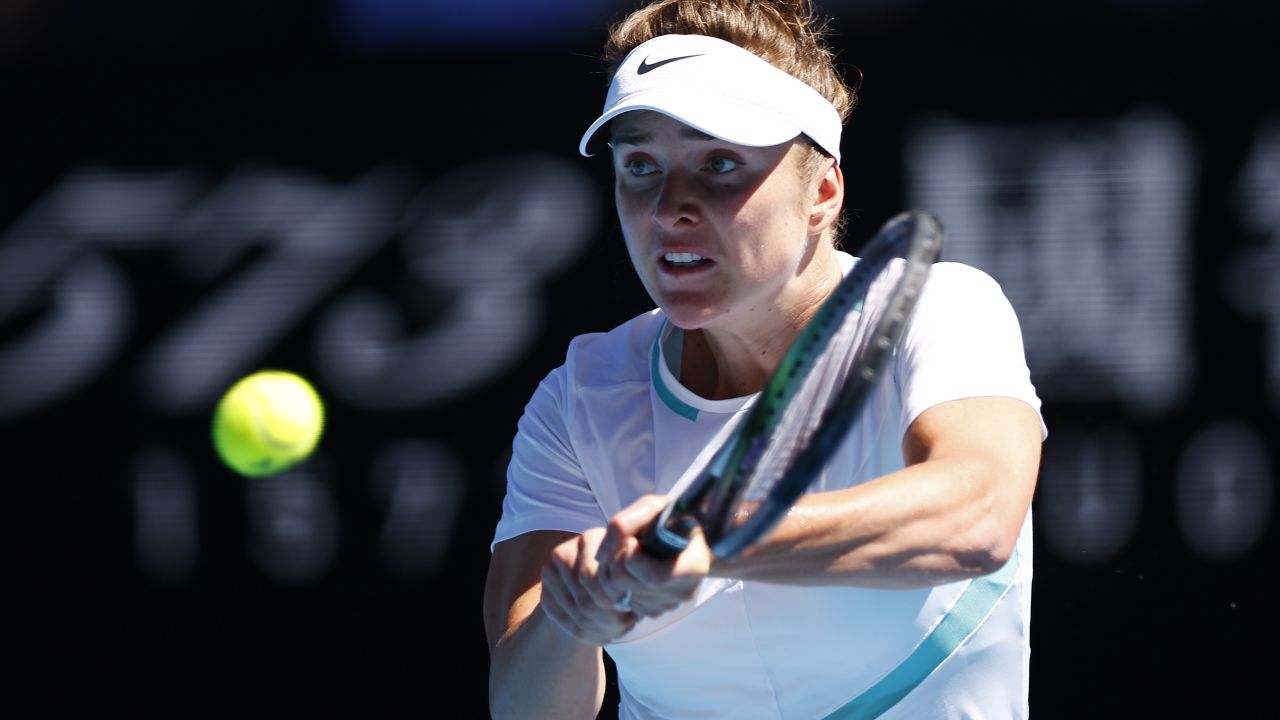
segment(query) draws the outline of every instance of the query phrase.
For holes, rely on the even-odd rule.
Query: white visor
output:
[[[734,144],[759,147],[777,145],[804,134],[839,163],[842,121],[835,107],[811,86],[733,43],[703,35],[661,35],[638,46],[622,61],[609,87],[602,115],[583,134],[579,148],[582,155],[591,155],[589,147],[598,132],[612,119],[623,113],[638,109],[660,112],[709,135]]]

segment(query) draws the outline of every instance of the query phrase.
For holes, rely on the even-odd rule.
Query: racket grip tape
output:
[[[690,536],[700,525],[692,515],[670,516],[663,514],[641,532],[638,537],[641,547],[646,554],[659,559],[671,559],[680,554],[688,545]]]

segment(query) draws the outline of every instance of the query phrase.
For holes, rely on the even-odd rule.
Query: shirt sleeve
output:
[[[567,366],[561,366],[549,374],[538,386],[518,422],[511,460],[508,466],[506,491],[501,514],[490,549],[502,541],[533,530],[559,530],[577,532],[604,525],[607,521],[590,487],[572,446],[569,430],[572,409]]]
[[[904,435],[911,423],[928,408],[944,402],[975,397],[1005,396],[1023,400],[1040,415],[1041,402],[1031,381],[1019,323],[1013,308],[997,282],[981,270],[958,263],[939,263],[934,266],[903,337],[894,361],[894,374],[901,390],[902,404],[900,435]],[[1041,417],[1042,438],[1048,435]]]

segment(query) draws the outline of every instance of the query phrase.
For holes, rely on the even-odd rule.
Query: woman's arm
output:
[[[737,560],[713,563],[712,574],[796,584],[842,584],[891,588],[929,586],[994,572],[1011,557],[1034,492],[1040,460],[1041,426],[1037,412],[1020,400],[999,396],[950,401],[926,410],[911,425],[904,439],[905,469],[850,488],[804,496],[771,533]]]
[[[566,633],[544,612],[541,601],[543,589],[541,575],[554,550],[567,542],[572,543],[578,535],[557,531],[533,531],[499,543],[495,548],[489,566],[484,593],[484,620],[490,651],[489,706],[493,718],[596,718],[602,705],[605,685],[605,673],[601,647],[585,643]]]
[[[911,425],[903,441],[907,468],[850,488],[804,496],[768,535],[736,559],[712,559],[704,543],[692,543],[674,563],[654,560],[640,553],[635,536],[666,503],[654,495],[642,499],[612,518],[602,557],[616,557],[620,566],[606,571],[633,579],[636,595],[647,600],[637,609],[666,608],[691,596],[696,584],[696,568],[709,568],[708,574],[793,585],[843,585],[890,588],[931,586],[990,573],[1002,566],[1012,554],[1034,492],[1040,461],[1041,425],[1036,411],[1020,400],[1004,397],[980,397],[943,403],[926,410]]]

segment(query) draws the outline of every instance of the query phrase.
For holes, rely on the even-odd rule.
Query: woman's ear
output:
[[[834,159],[828,157],[826,169],[816,179],[813,204],[810,213],[809,224],[811,233],[823,233],[835,225],[842,209],[844,193],[844,181],[842,171]]]

